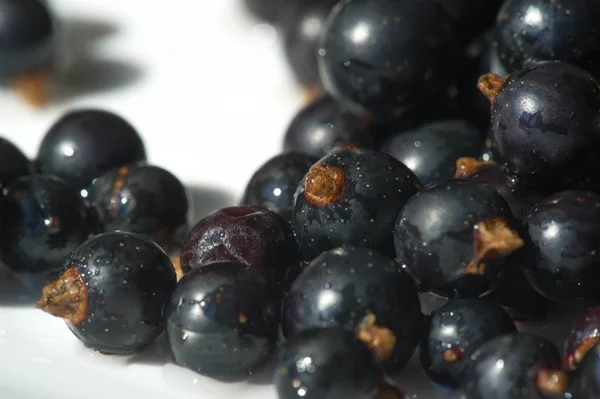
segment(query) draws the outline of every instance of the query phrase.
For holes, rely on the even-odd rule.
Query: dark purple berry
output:
[[[348,247],[328,251],[315,258],[302,272],[294,282],[284,301],[282,326],[284,335],[289,339],[304,330],[316,327],[341,326],[353,332],[371,348],[377,358],[388,372],[397,372],[405,366],[415,350],[422,331],[422,315],[416,288],[408,275],[403,272],[398,264],[378,252],[364,248]]]
[[[217,262],[192,270],[183,277],[178,284],[166,307],[166,334],[177,363],[201,374],[225,380],[248,376],[265,362],[274,353],[279,317],[279,301],[267,280],[254,270],[241,262]]]
[[[570,394],[569,398],[582,399],[596,399],[600,398],[600,344],[596,344],[589,349],[575,370],[570,376]]]
[[[310,260],[325,251],[333,248],[347,246],[362,246],[376,249],[394,258],[393,239],[393,232],[396,215],[411,196],[420,190],[421,184],[416,176],[403,164],[385,153],[362,149],[345,149],[333,152],[313,165],[299,186],[295,199],[293,222],[302,255],[306,260]]]
[[[575,368],[582,360],[586,353],[600,341],[600,307],[593,307],[581,314],[575,321],[572,329],[565,343],[565,364],[567,368]]]
[[[6,187],[22,176],[30,174],[32,171],[32,166],[29,160],[17,146],[7,139],[0,137],[0,187]]]
[[[158,245],[135,234],[120,232],[99,234],[83,243],[64,262],[64,271],[58,280],[44,287],[42,297],[35,306],[48,313],[64,319],[71,330],[85,345],[103,353],[116,354],[129,354],[150,345],[163,330],[164,324],[164,309],[168,299],[176,286],[176,275],[168,256]]]
[[[219,261],[236,261],[242,263],[264,275],[270,283],[275,283],[282,291],[287,288],[284,283],[287,279],[287,274],[290,269],[295,267],[299,261],[299,252],[293,233],[287,221],[279,215],[260,206],[222,208],[200,220],[192,229],[182,243],[180,252],[181,268],[184,273],[212,262]]]

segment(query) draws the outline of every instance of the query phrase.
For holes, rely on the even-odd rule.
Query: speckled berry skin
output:
[[[600,344],[597,344],[589,350],[575,371],[571,376],[572,382],[570,386],[572,398],[583,399],[600,399]]]
[[[506,334],[516,333],[517,329],[509,315],[497,304],[483,299],[455,299],[448,302],[433,313],[428,320],[426,331],[422,338],[420,349],[420,357],[422,368],[433,381],[445,387],[458,388],[464,380],[467,370],[470,366],[470,357],[480,346],[494,337]]]
[[[246,207],[230,207],[219,210],[200,220],[192,229],[182,243],[180,251],[181,268],[184,273],[212,262],[219,261],[238,261],[257,271],[263,275],[281,291],[286,291],[287,273],[299,263],[300,257],[297,244],[289,224],[283,217],[261,206],[248,206]]]
[[[201,374],[215,378],[227,380],[247,376],[263,364],[274,353],[279,317],[279,301],[270,284],[256,271],[239,262],[217,262],[192,270],[181,279],[166,308],[166,334],[177,363]]]
[[[594,342],[600,341],[600,307],[593,307],[580,314],[575,321],[570,333],[565,342],[564,353],[565,365],[570,368],[575,368],[580,361],[583,354],[590,349],[588,345]]]
[[[489,164],[472,174],[464,176],[465,179],[488,185],[496,190],[506,201],[515,217],[520,220],[524,218],[538,201],[542,200],[547,194],[542,191],[530,188],[521,182],[519,178],[509,173],[507,169],[503,165],[497,164]]]
[[[471,357],[472,364],[469,369],[464,390],[466,395],[470,399],[545,399],[536,385],[536,373],[541,369],[560,370],[560,356],[555,346],[549,340],[534,335],[521,333],[499,336],[482,345]]]
[[[87,238],[98,231],[98,226],[91,220],[88,209],[77,192],[63,180],[55,176],[35,174],[22,177],[13,183],[6,189],[2,203],[2,229],[0,229],[0,244],[2,261],[15,273],[56,273],[60,271],[64,259]]]
[[[387,153],[402,162],[414,172],[423,185],[444,181],[452,178],[456,169],[456,160],[461,157],[478,157],[484,145],[482,135],[477,127],[464,120],[443,120],[422,125],[418,127],[397,133],[388,139],[381,147],[381,151]]]
[[[7,139],[0,137],[0,186],[5,188],[17,179],[32,172],[32,166],[29,160],[17,146]]]
[[[398,1],[392,0],[351,0],[338,3],[330,15],[319,47],[319,69],[321,79],[327,92],[347,106],[357,111],[371,111],[381,118],[397,117],[441,89],[447,87],[454,76],[458,54],[449,16],[436,4],[419,0]]]
[[[176,276],[169,257],[158,245],[136,234],[120,232],[98,234],[77,248],[64,262],[65,269],[76,268],[86,284],[88,301],[87,317],[75,325],[67,323],[72,332],[87,346],[99,351],[112,354],[129,354],[150,345],[163,330],[165,313],[164,309],[168,299],[176,285]]]
[[[3,0],[0,4],[0,14],[4,16],[0,28],[0,57],[3,61],[0,67],[0,78],[4,79],[11,78],[18,74],[34,70],[51,68],[55,53],[55,22],[45,1],[37,0]]]
[[[291,222],[293,207],[293,198],[298,185],[309,169],[318,159],[314,157],[306,154],[292,152],[278,155],[270,159],[261,166],[252,176],[244,192],[241,202],[242,205],[259,205],[279,214],[287,220]]]
[[[600,196],[594,193],[579,191],[567,191],[554,194],[537,204],[524,221],[531,243],[526,249],[523,265],[525,274],[531,284],[544,296],[554,301],[561,302],[587,301],[596,305],[600,299],[600,292],[597,287],[600,281],[600,203]]]
[[[105,232],[121,230],[140,234],[156,242],[168,251],[179,244],[187,233],[188,199],[184,186],[175,176],[166,170],[156,166],[142,164],[126,165],[108,172],[94,180],[87,198],[90,202],[95,216]]]
[[[597,155],[600,150],[600,126],[597,122],[597,111],[600,106],[600,88],[591,75],[580,69],[562,62],[551,61],[530,65],[510,75],[493,101],[490,131],[494,145],[511,172],[515,174],[529,186],[539,188],[545,191],[576,188],[593,190],[600,187],[600,162]]]
[[[121,117],[108,111],[93,109],[82,109],[67,112],[51,127],[42,140],[35,162],[37,167],[41,172],[60,176],[78,188],[87,188],[93,179],[110,170],[128,164],[146,160],[146,154],[143,142],[134,128],[125,120]]]
[[[317,61],[317,55],[319,39],[324,27],[326,19],[332,8],[336,4],[336,0],[298,1],[284,9],[277,21],[277,25],[282,28],[282,37],[286,59],[298,83],[306,87],[312,87],[320,85]]]
[[[307,329],[286,342],[280,353],[274,381],[279,399],[296,399],[300,397],[307,399],[339,398],[354,399],[374,399],[378,390],[381,377],[381,372],[367,346],[355,338],[354,334],[337,327]]]
[[[494,31],[495,37],[494,43],[496,47],[501,61],[505,68],[510,72],[520,69],[528,62],[532,61],[553,60],[561,60],[569,62],[588,70],[594,74],[600,72],[600,32],[597,28],[597,21],[600,17],[600,2],[596,0],[558,0],[548,1],[526,0],[507,0],[503,5],[498,14],[496,26]]]
[[[284,152],[301,152],[319,158],[323,157],[336,148],[345,145],[353,145],[363,148],[373,148],[373,140],[366,128],[368,120],[355,116],[329,96],[322,96],[300,110],[291,122],[285,134],[283,145]]]
[[[371,150],[359,149],[345,149],[335,151],[318,161],[317,166],[339,168],[343,175],[344,195],[324,206],[316,206],[308,200],[305,194],[306,179],[300,183],[295,197],[293,222],[302,255],[306,260],[310,260],[326,250],[346,246],[361,246],[373,248],[391,257],[395,255],[393,245],[393,233],[395,218],[410,197],[421,189],[421,184],[416,176],[403,164],[387,154]]]
[[[501,218],[511,224],[512,215],[506,201],[493,189],[485,185],[455,178],[446,182],[425,187],[421,192],[410,199],[398,216],[394,235],[396,251],[398,260],[415,280],[421,291],[430,291],[446,297],[476,297],[491,291],[501,283],[506,260],[502,258],[486,262],[485,272],[479,276],[465,272],[468,263],[475,258],[474,241],[475,225],[491,218]]]
[[[327,251],[316,258],[306,267],[295,281],[284,301],[282,322],[283,332],[288,339],[304,330],[314,327],[340,326],[354,332],[369,313],[374,314],[377,324],[391,330],[396,340],[391,356],[381,364],[387,372],[398,372],[405,366],[412,355],[421,336],[423,319],[416,288],[410,277],[403,272],[398,264],[376,251],[355,247],[348,247]]]

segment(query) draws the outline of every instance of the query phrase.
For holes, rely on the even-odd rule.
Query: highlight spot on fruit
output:
[[[484,96],[492,103],[500,91],[501,88],[505,81],[503,78],[493,73],[488,73],[483,75],[479,78],[477,83],[477,87]]]
[[[547,394],[558,394],[566,392],[568,385],[568,377],[566,373],[561,370],[548,370],[542,369],[538,371],[536,380],[536,384],[538,388],[542,393]]]
[[[473,229],[474,247],[474,256],[465,269],[465,274],[482,275],[485,273],[485,262],[496,260],[506,256],[510,254],[524,245],[524,241],[519,236],[517,232],[511,228],[503,218],[492,218],[483,221],[475,225]]]
[[[358,327],[358,338],[367,345],[377,360],[383,361],[389,358],[392,354],[396,341],[396,337],[390,329],[376,324],[376,316],[370,312],[363,320]]]
[[[453,178],[459,178],[471,175],[476,173],[488,166],[496,163],[492,161],[480,161],[474,158],[468,157],[462,157],[457,159],[456,164],[456,170]]]
[[[88,305],[88,294],[85,281],[76,267],[70,267],[55,281],[43,287],[43,293],[41,299],[35,304],[35,308],[40,309],[54,316],[62,318],[73,325],[76,325],[81,322],[87,317]]]
[[[324,207],[338,200],[343,196],[345,189],[345,183],[344,172],[338,167],[320,164],[314,164],[311,168],[305,178],[305,186],[304,195],[308,202],[317,207]]]

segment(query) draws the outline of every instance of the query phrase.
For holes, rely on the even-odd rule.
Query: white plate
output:
[[[172,0],[165,2],[142,0],[52,0],[51,4],[65,24],[67,54],[60,62],[67,68],[59,101],[41,112],[29,110],[10,93],[0,93],[0,133],[11,139],[33,158],[43,134],[62,112],[73,107],[100,107],[115,111],[127,118],[144,136],[150,162],[169,169],[191,187],[196,201],[196,219],[220,207],[235,204],[254,169],[280,150],[283,132],[302,101],[284,60],[276,32],[269,26],[259,24],[245,15],[237,0]],[[103,356],[83,347],[61,321],[31,308],[30,303],[38,293],[22,298],[16,282],[1,275],[0,280],[0,399],[93,399],[120,398],[169,399],[226,399],[230,398],[275,399],[268,371],[252,378],[250,382],[230,384],[217,383],[172,364],[163,337],[149,350],[132,357]],[[406,391],[421,398],[445,397],[434,392],[414,360],[403,377]]]

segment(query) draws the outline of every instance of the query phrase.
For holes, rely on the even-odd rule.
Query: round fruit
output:
[[[166,308],[166,334],[177,363],[201,374],[222,379],[236,378],[249,375],[272,355],[277,337],[279,314],[278,300],[267,281],[257,272],[238,262],[217,262],[192,270],[181,279]]]
[[[421,184],[418,179],[404,164],[384,153],[362,149],[343,149],[331,153],[313,165],[299,186],[295,198],[293,222],[302,254],[305,260],[310,260],[325,251],[333,248],[347,246],[362,246],[377,249],[389,256],[394,258],[393,237],[394,222],[397,214],[411,196],[420,190]]]
[[[597,21],[600,17],[600,2],[593,0],[555,0],[549,1],[515,0],[506,0],[499,12],[495,32],[494,44],[497,49],[501,61],[505,68],[510,72],[520,69],[529,62],[547,60],[563,60],[586,69],[595,74],[599,72],[600,50],[600,31],[596,28]]]
[[[91,187],[87,198],[90,202],[97,219],[105,231],[114,231],[121,230],[140,234],[154,241],[167,250],[179,245],[187,231],[188,200],[184,185],[173,175],[164,169],[154,166],[142,164],[136,165],[125,165],[110,171],[95,179]]]
[[[449,17],[440,7],[432,2],[419,0],[353,0],[340,2],[333,8],[324,31],[319,51],[319,67],[321,79],[327,92],[344,104],[357,112],[368,110],[383,118],[399,116],[440,90],[448,87],[454,76],[458,55],[457,47]]]
[[[503,270],[506,266],[505,257],[525,244],[512,227],[514,223],[509,207],[501,196],[492,188],[479,183],[463,180],[449,180],[448,182],[425,187],[421,192],[410,199],[398,216],[395,232],[395,243],[398,260],[415,280],[422,291],[430,291],[446,297],[470,297],[482,295],[496,288],[502,280]]]
[[[243,263],[264,275],[269,282],[275,284],[281,292],[287,289],[287,274],[297,267],[300,258],[296,241],[288,222],[281,216],[261,206],[249,206],[247,207],[232,207],[224,208],[213,213],[200,220],[191,230],[181,245],[180,254],[181,268],[184,273],[215,261],[235,261]]]
[[[598,399],[600,396],[600,344],[596,344],[588,350],[587,354],[583,358],[575,371],[571,376],[570,395],[569,397],[580,399]]]
[[[119,116],[108,111],[89,109],[72,111],[62,116],[50,129],[45,135],[39,148],[36,163],[41,172],[60,176],[78,188],[86,188],[91,184],[93,179],[112,169],[128,164],[146,160],[146,155],[144,145],[139,135],[129,123]]]
[[[420,351],[421,364],[425,372],[435,383],[452,388],[457,388],[464,380],[470,365],[470,357],[481,345],[495,337],[506,334],[517,333],[516,328],[510,316],[498,305],[490,301],[479,299],[455,299],[448,302],[432,313],[428,321],[426,331],[421,340]]]
[[[454,176],[456,159],[462,157],[478,157],[484,145],[479,129],[470,123],[463,120],[443,120],[425,124],[412,129],[401,131],[392,136],[383,144],[381,151],[390,154],[410,168],[424,185],[448,180]]]
[[[577,318],[569,335],[565,343],[565,359],[566,367],[573,368],[577,366],[582,360],[588,351],[596,345],[600,340],[600,307],[594,307],[584,312]]]
[[[521,397],[535,399],[548,399],[549,395],[566,391],[567,379],[564,372],[560,371],[560,357],[558,351],[550,341],[530,334],[511,334],[497,337],[489,341],[479,348],[471,357],[471,363],[465,386],[465,394],[470,399],[509,399]]]
[[[388,373],[398,371],[405,366],[415,350],[422,331],[422,316],[416,288],[408,275],[403,272],[398,264],[381,254],[365,248],[348,247],[327,251],[316,258],[306,267],[295,281],[284,300],[282,326],[284,335],[290,338],[304,330],[314,327],[340,326],[352,331],[371,348]]]
[[[559,302],[570,302],[582,300],[597,304],[600,299],[600,292],[597,288],[600,280],[600,195],[583,191],[566,191],[554,194],[539,202],[524,220],[531,242],[525,249],[523,255],[526,259],[522,261],[525,274],[532,286],[548,299]]]
[[[494,145],[511,172],[529,186],[539,188],[545,191],[576,188],[592,190],[600,188],[600,162],[597,155],[600,151],[600,126],[597,122],[597,111],[600,107],[600,88],[593,77],[583,70],[563,62],[539,62],[525,67],[513,73],[505,80],[494,74],[483,75],[479,82],[480,88],[492,102],[492,117],[490,131]]]
[[[123,232],[102,233],[83,243],[64,261],[64,271],[58,280],[44,287],[42,297],[35,306],[50,314],[64,319],[71,330],[85,345],[103,353],[116,354],[129,354],[150,345],[163,330],[164,324],[164,309],[168,299],[176,286],[176,276],[169,258],[158,245],[137,235]]]
[[[309,155],[298,153],[285,153],[272,158],[265,163],[255,172],[247,185],[241,201],[241,205],[259,205],[279,214],[287,220],[291,222],[293,209],[293,197],[299,183],[317,159]]]
[[[337,147],[351,147],[372,148],[373,140],[365,128],[367,124],[367,118],[360,118],[351,114],[329,96],[323,96],[300,110],[289,126],[284,138],[283,146],[284,152],[301,152],[319,158],[326,155]]]
[[[31,173],[32,167],[29,160],[17,146],[7,139],[0,137],[0,187],[6,187],[12,183],[20,177]]]
[[[275,384],[279,399],[296,399],[300,397],[307,399],[337,398],[358,399],[373,399],[378,390],[381,377],[381,372],[367,346],[359,340],[355,339],[354,334],[340,328],[331,327],[305,330],[286,342],[280,354],[278,364],[275,373]]]
[[[14,273],[54,273],[59,272],[65,258],[86,239],[98,231],[98,226],[91,220],[88,209],[76,190],[56,176],[35,174],[22,177],[11,184],[5,191],[2,207],[2,227],[0,231],[0,255],[3,261]]]

